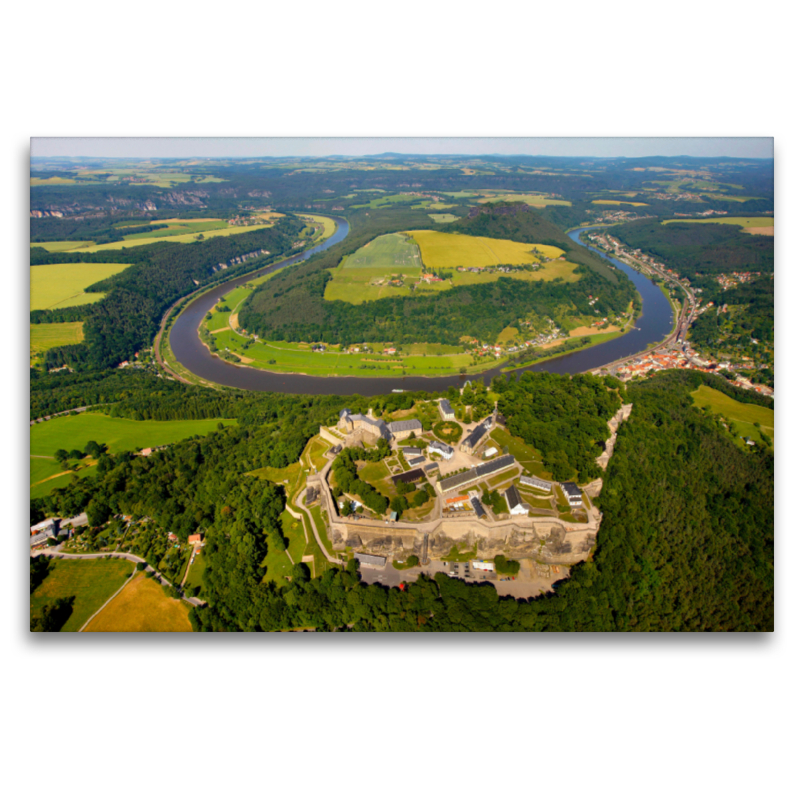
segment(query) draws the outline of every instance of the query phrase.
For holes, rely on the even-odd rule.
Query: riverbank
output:
[[[564,374],[587,372],[645,350],[651,343],[668,337],[673,326],[672,307],[660,289],[630,267],[592,247],[600,255],[631,279],[639,292],[641,301],[641,315],[627,332],[600,335],[604,339],[561,355],[545,356],[526,366],[507,366],[496,362],[474,365],[461,371],[437,375],[430,361],[424,364],[428,371],[416,374],[403,373],[402,368],[388,370],[358,369],[358,373],[332,374],[329,368],[322,374],[311,372],[306,365],[290,365],[286,360],[280,368],[277,359],[266,358],[266,368],[255,368],[242,364],[233,364],[213,355],[200,339],[198,330],[205,316],[215,305],[221,293],[205,293],[189,304],[172,326],[170,341],[174,358],[190,373],[211,385],[226,386],[250,390],[308,394],[332,394],[373,396],[398,390],[441,391],[453,385],[459,386],[468,378],[488,381],[505,372],[529,369]],[[329,247],[345,238],[350,229],[347,220],[341,219],[335,236],[305,254],[285,260],[272,268],[287,266]],[[237,279],[221,287],[222,294],[244,283],[247,279]],[[576,243],[583,244],[578,238],[586,228],[580,228],[569,235]],[[287,349],[289,343],[269,343]],[[432,359],[431,355],[417,358]]]

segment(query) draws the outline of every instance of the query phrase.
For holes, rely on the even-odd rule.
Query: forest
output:
[[[569,376],[543,372],[524,372],[518,375],[512,372],[507,379],[499,376],[492,381],[492,390],[499,394],[498,409],[508,420],[507,426],[509,431],[535,447],[542,455],[544,465],[557,481],[573,480],[576,474],[579,483],[585,483],[602,475],[602,471],[594,460],[603,453],[609,433],[607,423],[623,403],[624,384],[611,376],[603,378],[586,375]]]
[[[578,282],[524,282],[505,277],[493,282],[458,287],[431,295],[388,298],[356,305],[340,301],[324,301],[325,284],[332,278],[328,270],[338,265],[343,255],[354,252],[379,234],[409,228],[408,215],[401,213],[386,214],[382,225],[377,213],[364,228],[355,227],[344,243],[296,268],[279,275],[255,291],[244,303],[238,317],[243,327],[265,339],[284,341],[323,341],[347,345],[368,341],[391,341],[397,343],[432,342],[457,345],[465,335],[493,343],[501,330],[532,313],[558,319],[564,314],[588,315],[597,312],[607,316],[623,312],[636,293],[632,284],[582,248],[577,248],[569,238],[534,212],[519,204],[487,205],[466,223],[452,223],[457,231],[529,242],[552,243],[567,251],[567,258],[580,260]],[[590,296],[597,298],[594,307],[589,305]]]
[[[608,231],[632,249],[640,249],[666,263],[669,268],[691,281],[697,277],[737,271],[757,271],[771,274],[774,270],[774,242],[772,237],[747,234],[734,225],[722,224],[700,224],[673,222],[665,226],[657,220],[647,220],[615,226]]]
[[[109,278],[87,287],[87,291],[108,293],[101,302],[82,307],[85,342],[49,352],[46,358],[46,367],[67,364],[76,369],[109,367],[131,357],[137,351],[153,342],[163,315],[172,303],[202,286],[220,279],[213,271],[219,262],[227,262],[239,255],[262,249],[269,251],[269,255],[226,270],[225,279],[274,261],[289,250],[305,223],[295,218],[283,217],[273,227],[229,237],[218,237],[190,244],[162,243],[125,250],[86,254],[51,254],[41,248],[31,249],[31,263],[61,263],[65,261],[88,261],[117,260],[133,261],[132,266]],[[47,312],[32,316],[31,322],[63,321],[67,312],[62,310],[51,315]],[[111,260],[107,253],[115,253]]]
[[[547,596],[532,600],[499,598],[492,584],[468,585],[441,574],[409,584],[404,591],[360,583],[354,562],[312,579],[304,566],[295,567],[291,584],[263,583],[265,568],[260,566],[272,541],[277,541],[285,498],[282,487],[247,475],[254,468],[292,464],[320,423],[332,423],[343,404],[355,409],[357,398],[304,397],[270,394],[234,393],[219,400],[216,392],[177,384],[155,398],[145,380],[137,390],[132,379],[117,407],[117,414],[155,413],[162,401],[170,414],[182,414],[181,395],[186,409],[217,411],[219,402],[228,403],[225,414],[236,413],[241,424],[176,444],[145,459],[127,453],[102,455],[96,476],[80,479],[32,504],[31,520],[53,513],[68,515],[91,507],[93,522],[119,512],[147,516],[183,539],[198,529],[206,533],[205,607],[191,613],[197,630],[284,630],[298,628],[350,631],[541,631],[772,630],[774,626],[774,459],[765,446],[742,451],[727,436],[714,417],[693,406],[689,392],[704,381],[736,397],[739,391],[714,376],[670,370],[627,385],[625,394],[634,407],[630,419],[621,426],[599,503],[604,516],[596,550]],[[511,380],[500,398],[511,430],[535,439],[526,405],[539,394],[539,413],[551,415],[555,426],[573,413],[572,401],[594,404],[598,417],[609,415],[619,405],[618,386],[583,378],[549,386]],[[595,432],[588,429],[577,438],[591,442]],[[109,395],[122,388],[108,385]]]

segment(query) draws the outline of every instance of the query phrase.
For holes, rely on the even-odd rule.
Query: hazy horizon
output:
[[[408,157],[503,157],[632,158],[670,157],[774,159],[774,143],[771,137],[465,137],[224,137],[31,137],[31,158],[127,158],[156,159],[205,158],[351,158],[383,156],[390,154]]]

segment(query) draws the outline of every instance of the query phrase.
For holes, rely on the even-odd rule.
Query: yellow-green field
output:
[[[774,440],[774,410],[763,406],[736,401],[723,393],[702,384],[698,389],[691,393],[694,404],[702,408],[708,407],[715,414],[723,415],[730,424],[730,431],[740,446],[747,447],[740,437],[748,437],[757,442],[761,439],[756,423],[760,424],[760,430],[770,438]]]
[[[142,574],[138,574],[125,587],[91,622],[85,629],[88,632],[192,632],[192,627],[189,618],[189,606],[180,600],[168,597],[159,583],[154,579],[147,578]]]
[[[571,206],[572,202],[559,199],[552,198],[541,195],[529,194],[516,194],[512,193],[500,194],[492,194],[485,191],[479,203],[497,202],[501,201],[506,202],[522,202],[534,207],[543,207],[551,205],[560,206]]]
[[[166,236],[157,236],[142,238],[135,238],[139,235],[133,235],[130,239],[99,245],[92,244],[72,250],[72,252],[90,253],[111,250],[115,250],[164,242],[181,243],[189,243],[200,241],[200,236],[205,240],[222,236],[230,236],[252,232],[273,226],[274,222],[248,226],[229,226],[224,228]]]
[[[31,249],[37,247],[43,248],[49,252],[64,252],[76,250],[93,244],[93,241],[75,241],[70,240],[66,241],[34,242],[30,244]]]
[[[104,297],[104,293],[85,293],[84,288],[118,273],[127,268],[130,264],[88,263],[37,265],[31,266],[31,281],[30,310],[63,308],[97,302]]]
[[[663,221],[662,224],[679,223],[687,222],[698,224],[723,224],[736,225],[741,227],[747,232],[765,235],[774,235],[774,217],[715,217],[706,219],[672,219]]]
[[[408,231],[420,248],[423,264],[431,269],[453,268],[458,266],[471,267],[489,267],[505,264],[521,265],[538,263],[540,259],[532,252],[535,247],[542,255],[551,258],[557,258],[565,252],[556,247],[539,244],[529,244],[485,237],[477,237],[460,234],[426,230]]]
[[[645,206],[649,205],[647,203],[626,201],[613,200],[601,199],[592,200],[592,204],[609,205],[628,205],[638,207]]]
[[[51,348],[73,344],[77,344],[83,341],[83,322],[53,323],[30,325],[30,357],[32,361]]]
[[[64,185],[77,183],[74,179],[67,178],[63,178],[56,176],[45,179],[41,178],[30,178],[30,186]]]
[[[453,222],[459,219],[459,217],[449,213],[439,214],[432,213],[428,215],[434,222],[442,224],[444,223]]]

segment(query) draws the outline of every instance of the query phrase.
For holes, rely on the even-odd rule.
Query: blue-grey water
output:
[[[396,389],[438,391],[463,383],[466,378],[459,375],[436,377],[409,376],[394,378],[328,377],[272,372],[232,364],[212,355],[199,339],[198,328],[206,313],[213,307],[220,296],[253,278],[306,259],[343,240],[350,233],[346,219],[335,217],[338,228],[332,237],[305,253],[284,260],[253,274],[240,277],[214,287],[191,302],[171,328],[170,344],[177,360],[195,375],[216,383],[242,389],[304,394],[360,394],[366,396],[388,393]],[[547,371],[562,374],[571,374],[589,371],[645,349],[650,344],[667,336],[673,325],[672,308],[660,288],[648,279],[618,260],[607,256],[595,248],[589,248],[631,278],[642,299],[642,314],[631,331],[622,336],[588,349],[555,358],[520,371]],[[487,385],[501,369],[495,368],[469,378],[483,378]],[[581,244],[579,237],[585,227],[568,234],[576,243]]]

